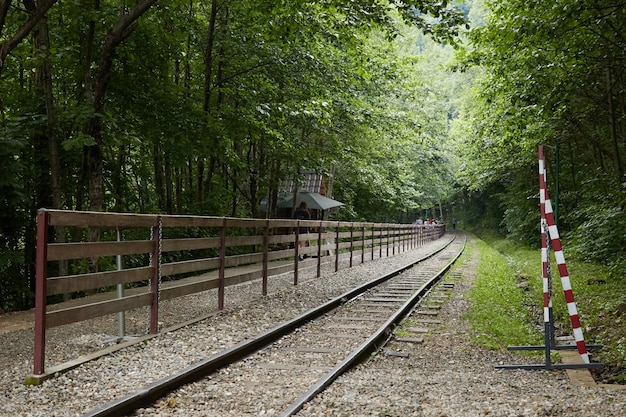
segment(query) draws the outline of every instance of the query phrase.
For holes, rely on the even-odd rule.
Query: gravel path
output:
[[[163,328],[201,315],[209,316],[205,320],[103,357],[34,387],[23,386],[23,378],[32,368],[32,329],[20,329],[0,334],[0,416],[38,416],[53,417],[78,416],[107,401],[140,388],[171,373],[271,327],[341,293],[357,284],[371,280],[385,269],[396,268],[426,253],[425,247],[385,259],[377,260],[335,273],[327,269],[319,279],[313,277],[314,269],[300,276],[301,283],[295,287],[289,284],[292,278],[287,275],[270,280],[269,295],[260,298],[260,284],[243,285],[227,290],[227,310],[216,315],[215,296],[209,292],[166,303],[162,308]],[[626,415],[626,391],[601,388],[583,388],[571,384],[564,372],[524,371],[498,371],[493,368],[496,363],[521,363],[524,359],[505,352],[484,351],[469,344],[468,326],[460,317],[467,305],[463,295],[471,285],[475,263],[474,259],[464,267],[448,302],[444,303],[438,319],[445,323],[431,327],[423,344],[394,347],[409,353],[409,358],[380,355],[341,378],[331,389],[315,398],[300,416],[619,416]],[[50,333],[47,352],[48,361],[53,365],[106,346],[116,333],[116,320],[110,317],[83,323],[79,326],[63,326]],[[202,411],[203,402],[211,401],[211,391],[192,399],[172,397],[136,413],[143,416],[215,416]],[[137,311],[127,316],[129,332],[144,332],[147,311]],[[246,386],[230,387],[232,399],[238,397],[238,390],[258,389],[259,381],[249,381]],[[270,409],[242,415],[278,415],[279,411]],[[197,406],[181,408],[176,405],[193,400]],[[427,246],[438,246],[442,242],[434,242]]]
[[[497,370],[494,365],[506,364],[541,363],[541,359],[532,359],[515,355],[507,351],[489,351],[478,348],[470,343],[470,325],[460,317],[468,306],[465,296],[475,276],[477,255],[463,266],[460,280],[456,280],[448,302],[444,303],[437,318],[444,324],[429,325],[429,333],[425,335],[423,344],[391,344],[388,349],[397,349],[409,354],[408,358],[381,355],[341,377],[328,391],[319,395],[303,410],[298,413],[298,417],[327,416],[369,416],[392,417],[408,416],[433,417],[482,416],[523,417],[546,416],[589,417],[626,416],[626,387],[604,388],[599,387],[587,388],[572,384],[564,371]]]

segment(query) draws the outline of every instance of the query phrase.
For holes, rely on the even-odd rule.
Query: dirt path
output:
[[[30,309],[32,310],[13,312],[0,315],[0,334],[8,333],[13,331],[20,330],[28,329],[34,327],[34,309]]]

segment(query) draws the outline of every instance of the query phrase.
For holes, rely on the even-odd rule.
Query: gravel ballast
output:
[[[299,286],[290,285],[293,277],[288,274],[270,279],[269,295],[261,298],[259,282],[230,288],[226,292],[226,311],[216,314],[216,297],[211,291],[163,303],[161,310],[161,329],[200,316],[208,316],[204,320],[102,357],[35,386],[24,386],[24,376],[32,371],[33,328],[24,328],[0,333],[0,380],[3,388],[0,397],[0,416],[47,417],[77,416],[122,395],[127,394],[272,327],[387,271],[402,266],[422,256],[428,249],[443,244],[443,239],[426,246],[388,258],[379,259],[334,273],[329,266],[322,269],[322,277],[314,278],[315,268],[301,272]],[[564,371],[495,370],[495,365],[520,363],[530,360],[504,351],[486,351],[470,344],[469,324],[460,318],[467,307],[464,295],[471,286],[476,260],[468,260],[437,318],[444,323],[430,326],[422,344],[393,344],[388,347],[408,353],[408,357],[379,355],[340,378],[330,389],[320,394],[297,415],[305,416],[626,416],[626,391],[617,388],[583,387],[572,384]],[[115,337],[117,326],[115,316],[52,329],[47,345],[47,366],[55,365],[107,346]],[[191,398],[169,397],[137,412],[140,416],[220,416],[203,410],[203,404],[214,398],[208,391]],[[145,332],[146,310],[127,313],[128,333]],[[266,382],[247,380],[245,385],[227,387],[235,407],[239,391],[248,392]],[[281,410],[267,409],[241,415],[279,415]],[[253,408],[243,404],[241,410]]]

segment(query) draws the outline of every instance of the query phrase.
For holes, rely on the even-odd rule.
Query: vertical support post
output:
[[[269,234],[270,224],[269,219],[266,219],[265,225],[263,231],[263,246],[262,267],[263,271],[262,272],[262,295],[265,296],[267,295],[268,281],[268,264],[269,242]]]
[[[361,227],[361,263],[364,263],[365,253],[365,225],[364,223]]]
[[[376,244],[376,223],[372,223],[372,252],[371,256],[372,262],[374,259],[374,251]]]
[[[319,221],[318,230],[318,235],[317,256],[317,272],[316,276],[318,279],[321,275],[321,267],[322,245],[322,220]]]
[[[37,214],[37,231],[36,254],[36,281],[35,304],[34,343],[34,354],[33,373],[36,375],[43,375],[45,368],[45,341],[46,319],[47,278],[47,253],[48,233],[50,214],[46,209],[40,209]]]
[[[153,274],[151,281],[150,290],[153,296],[153,297],[150,309],[150,318],[149,333],[154,334],[158,333],[159,300],[160,288],[161,266],[161,256],[162,222],[161,216],[156,217],[157,222],[156,226],[153,226],[152,234],[153,246],[152,258]]]
[[[387,224],[387,227],[386,232],[387,230],[386,239],[386,256],[389,257],[390,236],[390,231],[389,224]]]
[[[340,222],[338,221],[336,225],[335,234],[335,272],[339,272],[339,249],[340,249],[339,245]]]
[[[409,250],[411,250],[412,246],[411,244],[413,241],[413,226],[412,224],[410,229],[407,228],[410,226],[405,226],[404,229],[404,250],[405,252]]]
[[[354,242],[354,223],[352,222],[350,226],[350,250],[349,267],[352,268],[353,266],[353,262]]]
[[[219,255],[220,259],[219,272],[218,302],[218,310],[223,310],[224,308],[225,277],[225,259],[226,235],[227,219],[224,217],[222,220],[222,224],[220,230],[220,246]]]
[[[122,340],[125,336],[125,311],[118,312],[118,331],[119,339]],[[124,298],[124,284],[117,284],[117,295],[118,299]],[[122,255],[117,255],[116,258],[117,270],[120,271],[123,269],[122,262]],[[121,242],[122,238],[121,230],[117,226],[116,231],[117,242]]]
[[[299,239],[300,220],[296,220],[295,236],[294,249],[294,285],[298,284],[299,261],[299,245],[300,237]]]

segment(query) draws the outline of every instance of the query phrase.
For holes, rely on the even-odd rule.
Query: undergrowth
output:
[[[543,318],[542,307],[543,303],[540,250],[523,246],[501,238],[485,237],[485,241],[477,240],[481,258],[478,278],[472,295],[474,302],[471,312],[487,322],[480,325],[482,333],[493,331],[492,335],[478,339],[481,344],[495,348],[510,344],[543,344]],[[563,242],[566,263],[586,343],[603,345],[601,349],[591,351],[593,359],[605,364],[603,371],[593,371],[602,381],[610,383],[626,383],[626,278],[618,279],[610,277],[608,267],[584,262],[568,257],[567,242]],[[572,329],[554,256],[551,253],[553,307],[556,335],[572,335]],[[489,323],[489,316],[501,316],[511,314],[513,318],[500,319],[494,324]],[[534,328],[542,330],[529,338],[527,328]],[[519,312],[509,311],[503,304],[509,299],[511,311],[519,308]],[[508,331],[507,325],[517,329],[518,336]]]

